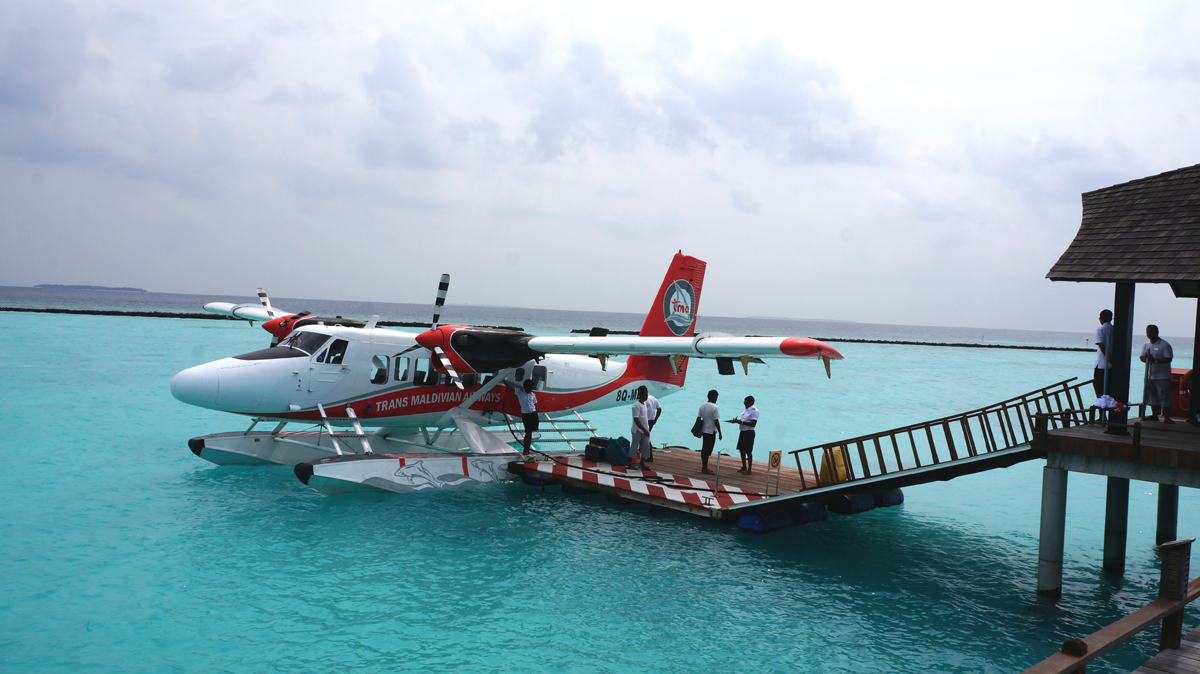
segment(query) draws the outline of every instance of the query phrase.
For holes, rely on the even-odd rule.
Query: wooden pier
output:
[[[560,484],[724,521],[737,521],[745,515],[769,516],[782,513],[796,514],[810,502],[858,512],[880,505],[894,505],[900,487],[939,481],[1002,467],[1044,456],[1028,445],[1035,433],[1034,417],[1052,412],[1063,416],[1054,427],[1069,427],[1082,400],[1080,389],[1091,385],[1073,378],[969,412],[868,435],[839,440],[788,452],[793,458],[769,469],[764,461],[755,461],[751,475],[738,474],[739,457],[712,455],[710,466],[719,475],[702,475],[699,453],[684,447],[656,448],[652,470],[642,471],[576,458],[511,463],[508,470],[531,484]]]

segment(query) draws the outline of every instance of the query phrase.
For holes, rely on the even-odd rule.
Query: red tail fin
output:
[[[706,266],[705,262],[697,258],[684,255],[680,252],[675,255],[638,336],[670,337],[677,336],[693,336]],[[629,356],[627,369],[640,371],[646,378],[678,386],[683,386],[686,374],[687,357],[680,359],[680,371],[676,373],[668,356]]]

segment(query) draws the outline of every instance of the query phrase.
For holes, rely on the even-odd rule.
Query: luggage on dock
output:
[[[590,461],[602,462],[606,460],[605,458],[608,446],[611,442],[611,438],[600,437],[598,436],[590,438],[584,452],[584,459]]]
[[[611,440],[606,449],[605,458],[609,464],[623,466],[629,462],[630,444],[629,440],[623,437],[619,437]]]

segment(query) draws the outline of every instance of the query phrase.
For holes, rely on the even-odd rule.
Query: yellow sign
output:
[[[774,470],[779,469],[781,465],[782,455],[782,450],[773,450],[769,452],[768,470]]]

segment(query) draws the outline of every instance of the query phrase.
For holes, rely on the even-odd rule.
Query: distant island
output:
[[[31,287],[36,288],[53,289],[91,290],[98,291],[142,292],[147,292],[145,289],[128,287],[112,287],[92,285],[74,285],[52,284],[40,284]]]

